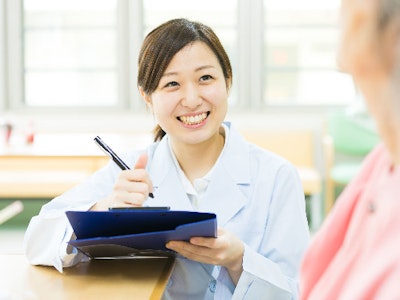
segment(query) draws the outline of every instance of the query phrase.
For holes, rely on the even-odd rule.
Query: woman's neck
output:
[[[198,144],[189,144],[173,143],[171,144],[177,160],[181,168],[187,177],[193,184],[194,179],[200,178],[206,175],[211,169],[214,165],[223,149],[225,141],[224,135],[219,132],[209,139],[208,140]]]

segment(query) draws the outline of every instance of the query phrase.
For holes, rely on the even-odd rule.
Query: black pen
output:
[[[118,156],[99,136],[95,136],[94,140],[97,144],[106,154],[110,156],[113,161],[122,169],[120,170],[130,170],[129,166],[120,158]],[[149,197],[154,198],[154,195],[151,193],[149,193]]]

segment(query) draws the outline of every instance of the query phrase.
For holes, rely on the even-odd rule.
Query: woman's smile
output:
[[[201,113],[186,115],[179,116],[176,118],[186,126],[190,126],[191,127],[201,125],[206,120],[210,113],[211,112],[203,112]]]

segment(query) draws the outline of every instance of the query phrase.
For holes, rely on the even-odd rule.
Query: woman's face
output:
[[[208,140],[216,135],[227,112],[228,87],[221,67],[217,58],[210,48],[204,43],[198,41],[188,45],[178,52],[173,58],[166,69],[162,77],[156,90],[150,95],[143,95],[145,100],[151,108],[159,124],[164,131],[169,134],[171,139],[175,142],[180,142],[190,144],[197,144]]]

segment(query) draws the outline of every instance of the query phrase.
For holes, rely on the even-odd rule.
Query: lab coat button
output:
[[[216,287],[216,280],[211,280],[208,286],[210,291],[210,292],[215,293]]]

